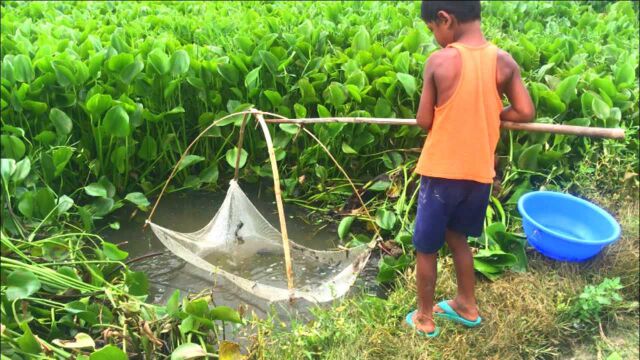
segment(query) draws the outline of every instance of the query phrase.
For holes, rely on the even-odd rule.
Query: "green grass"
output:
[[[258,321],[259,334],[255,339],[252,355],[255,359],[429,359],[443,358],[460,359],[472,358],[507,359],[530,358],[605,358],[617,354],[624,358],[638,358],[638,273],[639,269],[638,202],[608,203],[604,200],[601,204],[613,209],[623,228],[623,238],[593,260],[582,264],[561,263],[546,259],[534,252],[530,252],[530,270],[524,273],[510,273],[493,282],[479,278],[477,292],[484,325],[477,329],[467,329],[441,321],[442,332],[438,339],[427,340],[413,335],[403,324],[403,316],[415,306],[415,278],[411,269],[398,282],[387,300],[380,299],[363,294],[338,302],[331,307],[314,309],[315,320],[306,324],[296,323],[288,330],[271,321]],[[626,305],[606,315],[599,326],[578,326],[563,314],[587,284],[597,284],[607,277],[620,277],[624,288],[622,292]],[[441,259],[436,298],[449,298],[455,294],[455,277],[450,257]]]

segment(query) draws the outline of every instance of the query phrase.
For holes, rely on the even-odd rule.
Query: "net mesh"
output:
[[[312,249],[290,241],[295,288],[290,290],[283,286],[285,274],[283,259],[282,235],[261,214],[242,190],[236,181],[232,180],[222,205],[209,223],[200,230],[189,233],[176,232],[151,222],[149,223],[153,231],[162,243],[172,252],[187,262],[201,269],[224,277],[245,291],[269,301],[280,301],[296,298],[302,298],[312,302],[325,302],[343,296],[350,288],[368,260],[373,243],[361,245],[347,250],[324,251]],[[241,270],[248,267],[238,265],[248,261],[265,270],[258,274]]]

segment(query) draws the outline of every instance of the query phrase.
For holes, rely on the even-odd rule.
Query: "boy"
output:
[[[499,137],[500,121],[527,122],[534,118],[534,107],[521,78],[518,66],[511,56],[486,40],[482,33],[480,19],[480,1],[426,1],[422,0],[421,16],[442,49],[433,53],[427,61],[424,72],[424,82],[417,117],[417,124],[429,132],[415,171],[422,176],[413,242],[417,252],[416,270],[418,309],[407,315],[406,322],[422,335],[437,336],[440,330],[435,325],[433,316],[454,321],[472,327],[481,323],[474,292],[475,281],[472,254],[467,242],[467,236],[477,237],[481,235],[494,175],[494,153]],[[457,296],[451,300],[433,304],[437,267],[437,253],[445,241],[452,253],[457,277]],[[502,108],[502,94],[508,98],[510,106]]]

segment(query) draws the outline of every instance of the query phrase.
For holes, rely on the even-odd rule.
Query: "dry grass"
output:
[[[415,306],[415,283],[413,273],[409,271],[386,301],[364,295],[342,301],[329,309],[318,310],[316,320],[310,324],[293,326],[291,331],[277,330],[267,324],[261,325],[261,340],[256,343],[254,357],[268,359],[475,359],[586,358],[600,359],[615,351],[627,358],[638,358],[638,309],[619,313],[603,323],[602,329],[578,329],[561,316],[561,310],[589,284],[596,284],[606,277],[620,277],[625,286],[624,293],[626,301],[638,301],[639,281],[638,200],[612,210],[607,201],[597,201],[617,215],[623,227],[623,238],[595,259],[583,264],[560,263],[546,259],[536,253],[530,252],[530,268],[528,272],[507,274],[494,282],[479,280],[477,289],[484,325],[477,329],[466,329],[444,321],[437,323],[443,330],[439,338],[426,340],[415,336],[403,325],[404,315]],[[436,297],[449,298],[455,294],[455,275],[449,258],[441,262]]]

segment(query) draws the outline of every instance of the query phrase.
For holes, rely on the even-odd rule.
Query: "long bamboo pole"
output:
[[[270,133],[267,125],[260,111],[252,109],[252,113],[262,128],[267,146],[272,170],[274,185],[274,189],[282,238],[285,261],[285,267],[287,279],[287,283],[289,291],[293,292],[294,287],[292,266],[289,241],[285,215],[281,192],[279,175],[275,153]]]
[[[502,121],[500,126],[504,129],[522,131],[552,133],[600,138],[623,139],[625,135],[624,129],[618,128],[608,128],[577,126],[558,124],[532,123],[519,123]],[[290,119],[282,119],[276,118],[264,119],[269,123],[287,123],[300,124],[323,123],[365,123],[387,125],[404,125],[417,126],[417,121],[414,119],[373,118],[357,117],[331,117],[327,118],[312,118]]]

